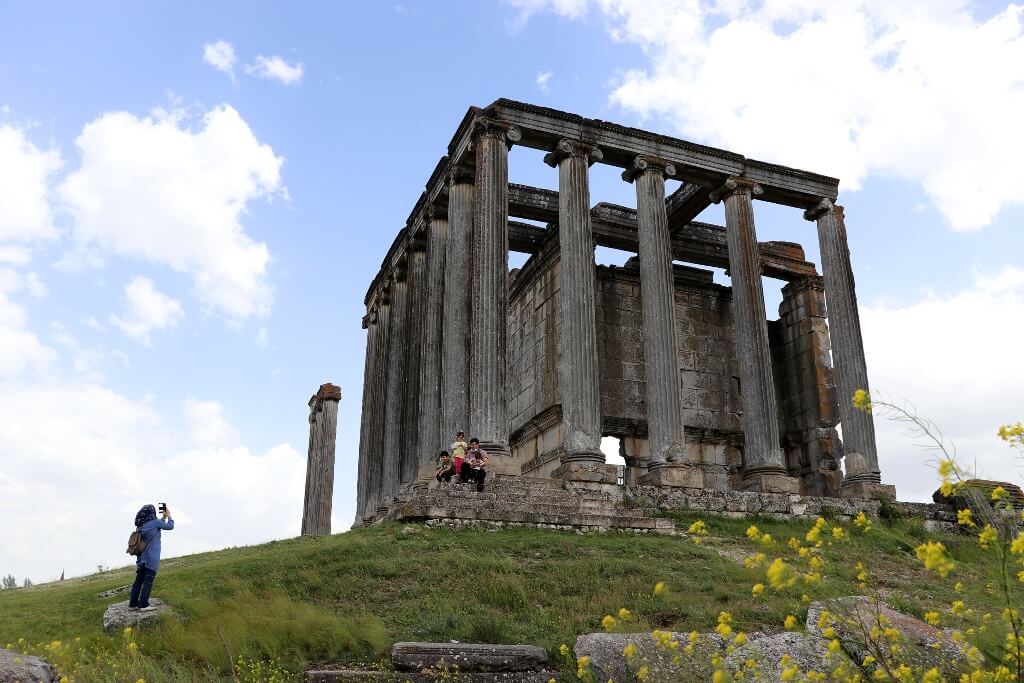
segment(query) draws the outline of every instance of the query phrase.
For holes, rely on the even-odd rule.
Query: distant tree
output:
[[[17,582],[13,574],[10,574],[2,578],[3,589],[12,589],[17,588]]]
[[[26,577],[23,582],[23,587],[27,588],[32,586],[33,585],[32,581],[28,578]]]

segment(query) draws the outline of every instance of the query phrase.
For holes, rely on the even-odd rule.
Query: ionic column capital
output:
[[[634,160],[632,167],[627,169],[622,172],[622,179],[627,182],[631,183],[639,176],[646,173],[656,173],[666,177],[673,177],[676,173],[676,169],[674,165],[663,159],[649,156],[637,156]]]
[[[557,167],[559,162],[566,158],[573,157],[585,158],[589,166],[603,159],[603,154],[600,149],[591,144],[565,138],[562,138],[557,144],[554,150],[545,155],[544,162],[552,167]]]
[[[815,206],[805,211],[803,215],[806,221],[815,221],[817,220],[826,214],[835,212],[836,209],[840,209],[840,207],[835,206],[831,200],[827,198],[822,198]]]
[[[471,137],[474,142],[483,137],[489,136],[494,137],[504,141],[509,148],[516,142],[522,139],[522,133],[516,126],[497,120],[485,117],[479,117],[473,121],[471,133]]]
[[[740,177],[729,177],[722,186],[710,193],[711,200],[715,203],[719,203],[724,199],[736,194],[745,194],[750,197],[755,197],[760,195],[764,192],[762,187],[754,181]]]

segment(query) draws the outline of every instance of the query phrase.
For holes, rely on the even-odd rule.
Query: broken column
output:
[[[506,404],[506,321],[508,298],[508,152],[510,145],[520,137],[519,130],[482,117],[474,122],[473,142],[476,166],[472,238],[472,261],[470,268],[471,315],[466,332],[470,340],[469,386],[470,392],[470,427],[492,458],[509,455],[509,420]],[[494,462],[491,467],[500,468],[500,463]]]
[[[694,487],[704,486],[701,470],[689,466],[686,452],[676,329],[673,269],[665,201],[665,177],[675,175],[675,167],[658,159],[637,156],[632,167],[623,172],[623,180],[636,183],[639,256],[647,402],[646,406],[650,451],[647,474],[640,480],[642,484]]]
[[[338,406],[341,396],[341,389],[333,384],[327,383],[321,385],[308,404],[310,409],[309,420],[310,427],[304,504],[301,531],[301,535],[329,535],[331,531],[331,517],[333,493]]]
[[[832,332],[831,341],[844,449],[845,473],[843,484],[844,494],[854,497],[895,496],[894,488],[880,484],[880,473],[872,414],[853,407],[852,396],[859,389],[869,391],[867,372],[852,268],[846,234],[843,209],[826,198],[804,213],[805,219],[816,221],[825,287],[828,321]]]
[[[606,470],[604,456],[600,449],[601,425],[598,358],[599,354],[596,327],[594,246],[590,215],[589,166],[602,158],[602,152],[593,146],[567,139],[559,140],[555,150],[545,156],[545,163],[558,169],[559,177],[558,211],[560,256],[560,289],[559,312],[561,324],[557,373],[561,397],[563,432],[561,463],[554,476],[563,478],[604,481],[614,474]]]
[[[780,444],[778,419],[761,276],[761,266],[753,213],[752,198],[763,193],[762,187],[745,178],[733,177],[711,195],[715,202],[724,201],[725,207],[728,255],[732,285],[737,355],[740,372],[740,385],[743,408],[744,457],[743,487],[748,490],[785,493],[799,493],[799,481],[788,476]]]

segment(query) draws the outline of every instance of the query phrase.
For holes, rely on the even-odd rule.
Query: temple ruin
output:
[[[687,490],[734,490],[864,499],[895,496],[891,486],[882,485],[871,414],[854,409],[850,397],[869,386],[842,208],[835,204],[839,180],[658,134],[502,98],[485,108],[470,107],[368,289],[363,323],[367,336],[357,490],[356,525],[381,519],[399,498],[432,482],[434,459],[460,429],[479,438],[490,455],[491,473],[568,481],[582,487],[649,486]],[[817,226],[822,274],[794,242],[757,242],[754,199],[794,207]],[[558,192],[508,183],[508,155],[515,144],[541,150],[558,175]],[[621,168],[623,181],[635,185],[637,209],[590,201],[589,168],[598,162]],[[761,276],[786,280],[777,320],[767,320]],[[622,267],[595,265],[595,244],[637,253]],[[619,438],[626,471],[607,464],[599,445],[608,436]],[[725,203],[725,227],[696,221],[702,211],[715,202]],[[509,272],[508,250],[530,254],[523,267]],[[727,269],[732,287],[714,283],[713,272],[699,266]],[[666,196],[666,178],[683,181],[679,189]]]

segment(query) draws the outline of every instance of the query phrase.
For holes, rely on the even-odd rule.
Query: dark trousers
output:
[[[149,607],[149,598],[153,583],[157,572],[149,569],[144,565],[139,565],[134,583],[132,587],[130,596],[129,607]]]
[[[463,467],[462,474],[462,480],[466,482],[476,482],[476,490],[479,492],[483,490],[486,471],[482,469],[473,469],[467,465]]]
[[[450,466],[437,473],[436,476],[437,481],[439,482],[443,481],[447,483],[450,483],[452,476],[456,474],[455,470],[454,465],[450,465]]]

